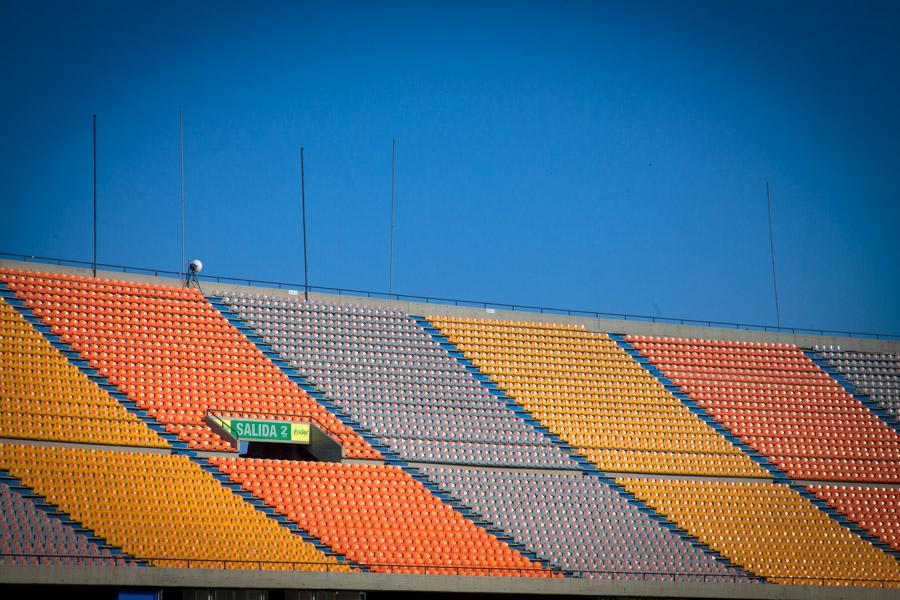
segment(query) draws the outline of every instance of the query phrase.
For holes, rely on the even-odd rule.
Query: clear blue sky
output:
[[[394,291],[633,313],[759,323],[775,323],[765,192],[767,178],[774,190],[774,227],[783,324],[900,333],[900,3],[623,2],[407,3],[32,2],[0,0],[0,200],[0,251],[91,260],[90,120],[98,114],[99,261],[178,270],[180,258],[178,109],[185,110],[188,255],[204,259],[207,273],[302,282],[298,149],[305,145],[311,284],[381,290],[387,289],[391,137],[399,141]]]

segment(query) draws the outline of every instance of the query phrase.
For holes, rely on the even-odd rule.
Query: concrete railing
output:
[[[183,568],[196,569],[203,568],[265,571],[272,570],[334,572],[358,571],[346,565],[334,562],[243,560],[214,559],[185,557],[142,557],[138,559],[84,554],[56,555],[25,553],[0,553],[0,564],[10,567],[17,565],[52,565],[69,564],[74,566],[116,563],[124,568],[130,567],[145,568],[152,566],[164,568]],[[447,565],[368,563],[364,566],[375,574],[392,575],[424,574],[429,575],[483,576],[551,576],[551,572],[541,568],[492,567],[467,565]],[[738,574],[656,571],[580,570],[567,573],[571,577],[589,579],[600,579],[657,582],[693,582],[748,583],[748,577]],[[872,586],[889,587],[900,586],[900,578],[892,580],[860,578],[814,577],[787,575],[769,575],[767,579],[788,585],[821,585]]]

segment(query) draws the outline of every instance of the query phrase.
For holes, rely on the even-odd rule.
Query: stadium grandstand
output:
[[[374,598],[408,594],[418,596],[700,598],[896,598],[900,580],[900,340],[668,324],[321,293],[202,280],[203,291],[171,278],[2,259],[0,266],[0,506],[0,582],[9,590],[42,589],[125,598]]]

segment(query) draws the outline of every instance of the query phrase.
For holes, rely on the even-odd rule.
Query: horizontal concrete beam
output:
[[[850,351],[900,353],[900,340],[881,340],[835,336],[781,333],[752,330],[619,319],[602,319],[572,316],[552,313],[542,313],[392,300],[311,292],[310,299],[326,302],[359,304],[363,305],[398,308],[415,315],[437,315],[451,317],[465,317],[582,325],[591,331],[654,336],[794,344],[802,348],[811,348],[816,345],[834,345]],[[299,290],[280,289],[200,281],[206,294],[217,290],[271,295],[296,298]],[[0,267],[90,276],[91,269],[0,259]],[[98,271],[98,277],[109,279],[166,285],[179,285],[178,279],[112,271]]]
[[[90,450],[156,454],[169,454],[173,451],[167,447],[160,448],[156,447],[130,446],[76,442],[54,440],[4,437],[0,437],[0,443],[7,444],[59,447]],[[235,456],[232,454],[222,454],[226,456]]]
[[[34,566],[4,566],[0,571],[0,584],[20,584],[176,588],[316,589],[379,592],[464,593],[532,595],[537,594],[595,596],[609,596],[675,598],[725,598],[759,600],[895,600],[896,590],[881,588],[801,586],[764,584],[635,582],[580,579],[532,579],[513,577],[490,577],[415,575],[391,575],[364,573],[320,573],[300,572],[95,566],[71,567],[38,565]]]

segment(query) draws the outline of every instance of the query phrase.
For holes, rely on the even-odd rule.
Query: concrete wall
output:
[[[610,581],[579,579],[531,579],[512,577],[478,577],[423,575],[392,575],[361,573],[326,573],[123,567],[4,566],[0,571],[0,584],[80,585],[89,586],[130,586],[164,588],[196,587],[209,588],[358,590],[371,592],[463,593],[524,595],[541,594],[589,596],[621,596],[655,598],[726,598],[756,600],[895,600],[898,592],[885,588],[837,587],[720,583],[673,583]]]
[[[318,293],[311,293],[310,298],[317,301],[400,308],[413,315],[434,315],[454,317],[471,317],[514,321],[556,323],[583,325],[588,329],[594,331],[639,335],[794,344],[802,348],[811,348],[817,345],[839,346],[847,350],[874,352],[900,353],[900,340],[881,340],[835,336],[781,333],[738,329],[614,319],[602,319],[554,314],[459,306]],[[201,281],[203,292],[209,294],[217,290],[271,295],[296,298],[298,290],[279,289],[229,284],[220,284]],[[92,276],[91,269],[23,262],[0,259],[0,267]],[[171,278],[132,273],[98,271],[98,277],[164,285],[179,285],[178,281]]]

